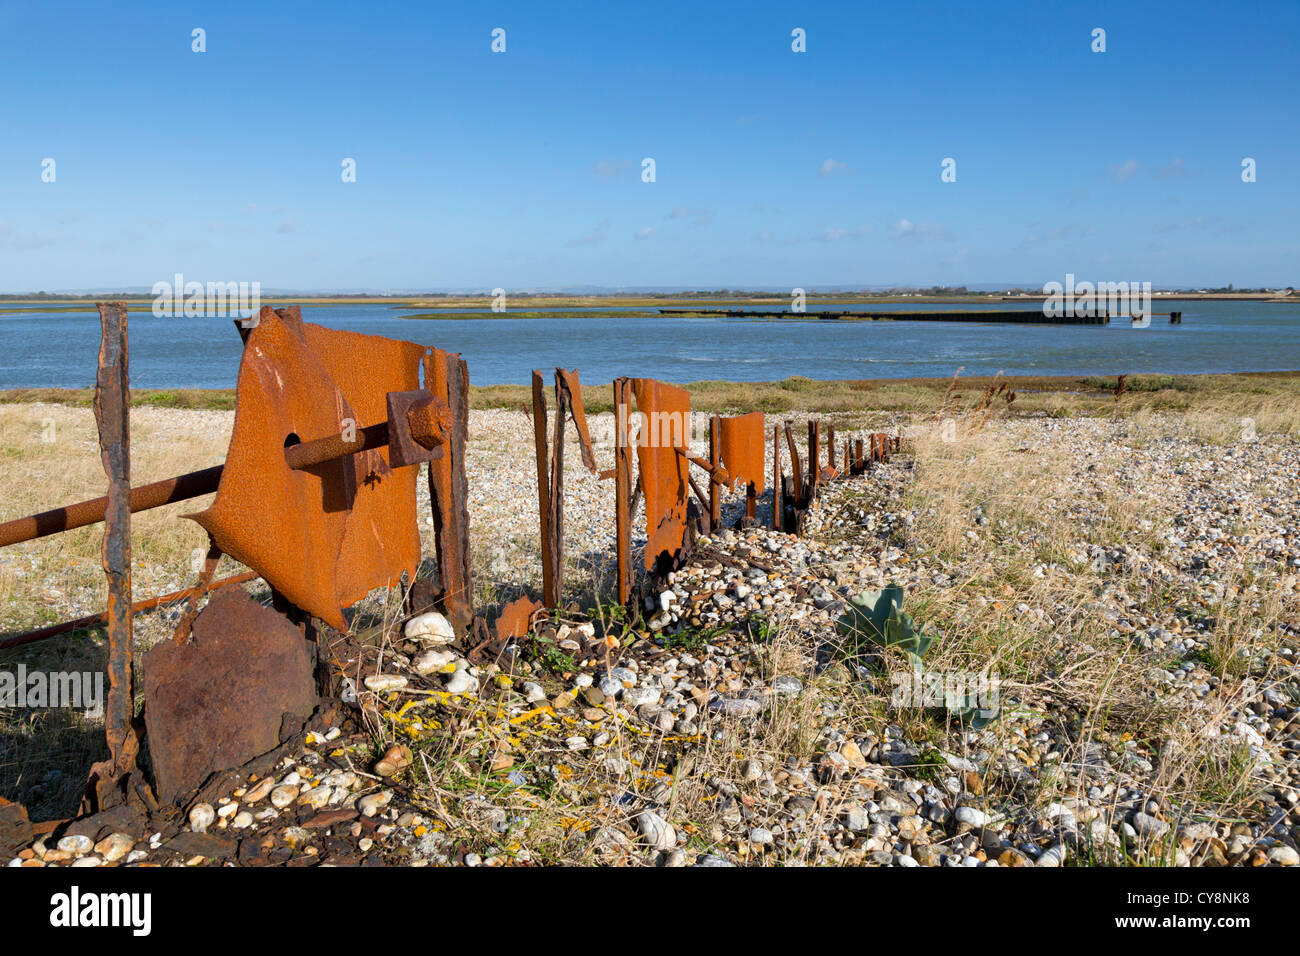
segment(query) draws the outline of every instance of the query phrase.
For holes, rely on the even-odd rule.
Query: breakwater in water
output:
[[[1135,319],[1130,315],[1048,316],[1041,309],[1031,310],[894,311],[888,312],[843,311],[820,310],[800,312],[785,310],[668,309],[658,309],[659,314],[685,316],[719,316],[744,319],[800,321],[818,320],[835,321],[927,321],[981,323],[1010,323],[1060,325],[1108,325],[1112,319]],[[1180,324],[1181,312],[1157,314],[1168,318],[1172,324]]]

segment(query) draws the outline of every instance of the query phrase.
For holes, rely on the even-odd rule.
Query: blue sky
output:
[[[0,291],[146,287],[177,272],[201,281],[260,281],[264,289],[398,289],[593,286],[812,287],[1046,282],[1073,272],[1082,278],[1173,285],[1291,286],[1300,279],[1300,3],[827,3],[351,4],[335,3],[0,3]],[[941,160],[955,158],[957,182],[941,183]],[[1257,161],[1257,182],[1240,181],[1244,156]],[[207,53],[192,53],[191,29],[205,29]],[[357,182],[341,182],[342,159],[356,159]],[[806,30],[807,53],[791,52],[793,28]],[[1106,29],[1106,53],[1091,52],[1093,28]],[[506,53],[490,51],[495,27],[506,29]],[[641,182],[642,158],[655,159],[656,182]],[[55,183],[41,182],[43,159],[55,159]]]

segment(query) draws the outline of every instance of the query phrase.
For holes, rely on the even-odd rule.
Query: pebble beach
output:
[[[399,596],[377,592],[356,612],[354,633],[337,647],[350,672],[342,697],[268,767],[198,797],[150,833],[100,829],[32,842],[1,863],[11,866],[232,865],[504,865],[573,863],[646,866],[826,865],[1051,867],[1068,865],[1287,866],[1300,864],[1300,449],[1296,436],[1190,423],[1175,413],[1132,418],[968,417],[946,423],[896,415],[842,417],[839,441],[885,430],[903,435],[902,450],[867,474],[825,484],[801,537],[735,524],[744,509],[740,495],[725,498],[722,528],[700,538],[688,564],[649,594],[636,621],[613,606],[613,491],[570,454],[566,462],[564,607],[492,664],[473,666],[436,618],[401,619]],[[480,612],[541,589],[531,422],[520,410],[473,411],[467,469],[475,581]],[[897,584],[911,616],[933,639],[923,667],[938,678],[977,675],[996,690],[991,719],[972,722],[947,700],[899,700],[915,671],[900,651],[852,639],[838,623],[856,596]],[[148,410],[151,417],[190,416],[174,427],[228,433],[230,414]],[[759,504],[759,524],[770,521],[770,488]],[[645,528],[638,524],[632,547],[638,561]],[[60,612],[90,613],[72,600]]]

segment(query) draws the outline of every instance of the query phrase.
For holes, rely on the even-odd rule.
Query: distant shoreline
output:
[[[296,305],[312,308],[385,305],[397,310],[424,309],[424,313],[404,318],[438,319],[443,318],[527,318],[543,310],[566,309],[643,309],[708,307],[713,308],[789,305],[790,296],[762,295],[729,297],[681,296],[543,296],[507,295],[505,312],[492,312],[491,296],[406,297],[356,296],[287,297],[267,296],[260,299],[261,304],[277,307]],[[809,295],[805,307],[846,305],[1043,303],[1047,295],[963,294],[945,295],[921,294],[913,295]],[[94,312],[96,301],[123,301],[131,309],[152,309],[152,297],[55,298],[0,297],[0,314],[42,311]],[[1263,303],[1300,305],[1300,295],[1280,296],[1270,293],[1199,293],[1152,292],[1152,301],[1250,301]]]
[[[844,380],[817,380],[799,377],[767,382],[738,382],[711,380],[677,384],[689,391],[697,411],[761,410],[776,413],[792,409],[819,411],[927,410],[952,392],[974,395],[1004,382],[1024,399],[1018,407],[1029,413],[1052,407],[1069,407],[1080,412],[1108,409],[1115,401],[1116,375],[982,376]],[[1300,403],[1300,369],[1283,371],[1169,374],[1141,373],[1125,376],[1126,401],[1166,409],[1230,397],[1274,398]],[[133,406],[229,411],[235,407],[235,389],[173,389],[133,389]],[[531,387],[525,384],[470,385],[470,406],[477,409],[496,408],[523,409],[531,403]],[[0,390],[0,404],[47,403],[89,407],[94,389],[29,388]],[[610,383],[583,383],[582,388],[587,411],[598,411],[610,404]]]

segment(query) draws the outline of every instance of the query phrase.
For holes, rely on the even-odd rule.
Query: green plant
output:
[[[838,621],[838,629],[842,635],[860,641],[864,640],[882,647],[898,647],[907,654],[914,668],[921,668],[921,660],[932,644],[933,638],[923,632],[902,609],[903,589],[895,585],[889,585],[879,591],[865,591],[851,598],[845,611]]]

